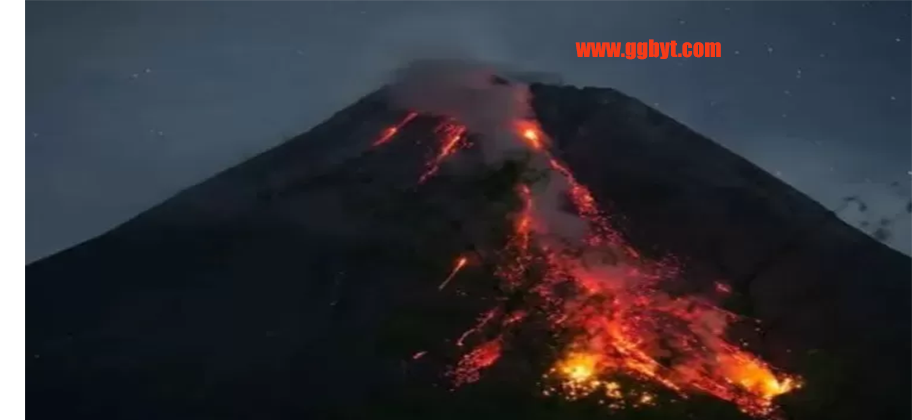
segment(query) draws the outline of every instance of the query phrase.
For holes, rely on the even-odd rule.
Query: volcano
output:
[[[646,105],[615,90],[534,83],[525,87],[531,114],[511,126],[526,149],[494,162],[478,145],[488,140],[458,117],[401,106],[389,86],[367,96],[306,133],[183,192],[101,236],[27,266],[27,408],[34,418],[153,419],[252,418],[258,419],[489,418],[701,418],[880,419],[909,418],[911,260],[841,221],[834,213],[749,162]],[[535,155],[565,186],[554,194],[558,209],[573,217],[564,225],[559,216],[539,212],[548,193],[536,186]],[[577,222],[582,223],[581,248],[551,234]],[[488,82],[509,87],[517,82],[496,77]]]

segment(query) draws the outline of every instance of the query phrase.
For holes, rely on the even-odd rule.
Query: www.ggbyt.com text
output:
[[[647,42],[576,42],[577,57],[602,57],[636,59],[658,58],[662,59],[684,57],[712,58],[721,56],[721,42],[684,42],[679,45],[678,41],[658,42],[651,39]]]

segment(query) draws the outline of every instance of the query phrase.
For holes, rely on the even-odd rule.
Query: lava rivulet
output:
[[[502,351],[502,338],[500,337],[487,341],[477,346],[464,356],[461,359],[451,372],[454,379],[454,386],[458,386],[477,381],[479,379],[482,370],[491,366],[501,357]]]
[[[442,282],[438,288],[439,290],[443,290],[445,287],[456,275],[466,264],[468,260],[466,257],[459,257],[454,267],[448,277]]]
[[[403,120],[397,124],[389,127],[385,129],[377,140],[373,142],[372,146],[376,147],[384,144],[391,140],[401,129],[418,115],[416,112],[409,112]]]
[[[423,183],[428,179],[437,173],[443,161],[457,151],[461,147],[466,145],[466,127],[455,122],[451,121],[446,121],[439,126],[437,130],[442,134],[443,141],[440,150],[430,162],[428,162],[426,170],[419,179],[419,184]]]
[[[533,121],[527,120],[520,120],[515,125],[515,130],[524,142],[531,148],[536,151],[542,151],[545,145],[543,143],[543,136],[541,135],[541,131],[537,124]]]
[[[613,407],[631,407],[656,404],[658,396],[650,391],[623,386],[615,379],[623,377],[669,389],[684,398],[693,393],[708,394],[736,405],[741,411],[758,417],[776,415],[775,398],[800,386],[798,378],[778,373],[758,357],[726,339],[728,326],[740,319],[700,296],[674,296],[662,290],[664,281],[677,277],[681,269],[666,261],[649,261],[623,239],[587,188],[576,180],[572,172],[548,151],[548,138],[534,121],[524,120],[514,123],[515,140],[524,144],[535,161],[563,184],[577,219],[587,227],[583,238],[544,239],[561,228],[537,210],[557,204],[538,196],[533,185],[520,184],[515,187],[521,206],[511,217],[512,232],[504,248],[497,252],[496,274],[505,292],[534,307],[507,310],[504,304],[487,312],[457,340],[457,345],[471,348],[450,372],[456,386],[478,381],[483,371],[497,362],[504,347],[509,345],[510,331],[531,318],[528,313],[543,313],[552,335],[564,337],[557,359],[543,376],[546,395],[559,394],[571,399],[596,395]],[[418,182],[422,183],[435,174],[444,160],[466,145],[467,127],[449,119],[440,126],[441,147]],[[465,258],[460,258],[440,289],[465,265]],[[720,283],[716,290],[724,295],[730,290]]]

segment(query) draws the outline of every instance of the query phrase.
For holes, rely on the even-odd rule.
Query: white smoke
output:
[[[529,168],[535,171],[552,171],[546,182],[541,182],[530,185],[535,204],[534,211],[537,222],[537,231],[546,235],[554,235],[566,240],[580,240],[586,232],[586,223],[581,218],[562,209],[570,184],[559,174],[551,170],[547,157],[539,153],[534,153],[530,145],[520,137],[518,122],[535,119],[530,103],[531,94],[527,85],[514,81],[507,83],[495,83],[495,76],[499,76],[503,69],[488,63],[465,59],[414,60],[398,70],[390,86],[391,101],[395,106],[421,113],[449,117],[464,125],[470,133],[477,135],[486,164],[495,166],[522,153],[533,152]]]
[[[397,71],[391,87],[392,102],[397,106],[423,113],[450,117],[462,124],[471,132],[482,137],[481,147],[488,163],[492,164],[503,161],[507,155],[528,148],[516,136],[514,127],[517,121],[531,117],[528,88],[521,84],[493,84],[492,79],[498,70],[492,66],[480,62],[458,59],[414,61]]]

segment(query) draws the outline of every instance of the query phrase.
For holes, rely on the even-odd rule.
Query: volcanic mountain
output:
[[[533,84],[523,87],[531,114],[511,125],[525,149],[495,159],[479,145],[490,139],[457,116],[402,106],[390,86],[373,93],[304,134],[181,193],[102,236],[27,266],[27,407],[33,418],[178,419],[569,418],[700,418],[889,419],[910,418],[910,259],[840,221],[835,214],[737,155],[638,101],[612,89]],[[551,235],[577,222],[583,226],[578,246]],[[535,183],[549,176],[556,192]],[[515,82],[495,77],[490,84],[509,86]],[[543,211],[552,196],[556,212]]]

